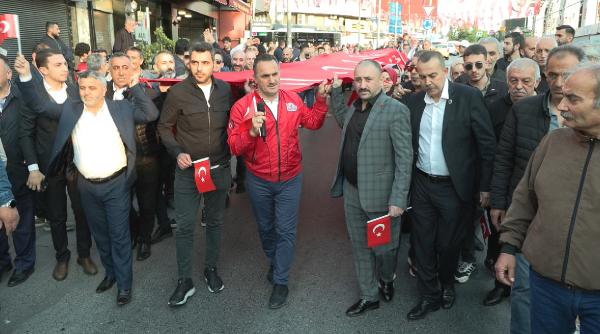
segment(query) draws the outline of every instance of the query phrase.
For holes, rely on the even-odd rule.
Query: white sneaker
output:
[[[456,272],[455,275],[455,281],[459,283],[466,283],[469,279],[471,275],[476,269],[476,265],[475,263],[465,262],[460,262]]]

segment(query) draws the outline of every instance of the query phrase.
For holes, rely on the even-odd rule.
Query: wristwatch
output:
[[[16,201],[15,199],[11,199],[11,200],[1,206],[3,208],[15,208],[16,206]]]

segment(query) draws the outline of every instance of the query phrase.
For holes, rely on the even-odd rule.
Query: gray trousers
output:
[[[392,219],[392,239],[389,244],[377,247],[373,249],[367,247],[367,221],[385,215],[389,212],[365,212],[362,208],[360,204],[358,189],[346,180],[344,180],[343,188],[345,213],[347,230],[351,241],[356,274],[361,294],[361,299],[371,301],[375,301],[379,300],[378,291],[378,279],[381,279],[385,282],[391,282],[394,280],[397,263],[397,249],[399,244],[400,232],[400,219],[397,217]]]
[[[206,210],[206,237],[205,266],[216,267],[220,251],[222,228],[227,193],[231,182],[231,176],[230,167],[212,169],[210,174],[217,190],[203,194],[199,193],[195,184],[193,166],[183,170],[176,168],[174,186],[174,196],[177,227],[176,234],[176,248],[179,278],[191,278],[193,243],[194,231],[198,221],[198,212],[201,196],[204,196],[204,203]]]

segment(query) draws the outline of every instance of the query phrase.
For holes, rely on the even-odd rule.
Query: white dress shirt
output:
[[[113,84],[113,100],[116,101],[124,100],[124,92],[128,87],[119,88],[115,86],[114,81]]]
[[[442,147],[442,138],[443,122],[446,103],[449,98],[448,89],[448,82],[446,79],[442,92],[441,97],[437,103],[426,93],[424,100],[426,104],[420,124],[418,158],[416,166],[421,170],[426,173],[438,176],[449,176],[449,171],[445,159]]]
[[[127,158],[124,145],[119,132],[110,113],[105,101],[103,106],[95,115],[87,110],[85,107],[81,116],[76,124],[71,136],[74,150],[74,163],[81,174],[87,179],[102,178],[108,177],[121,169],[127,165]]]
[[[53,90],[51,86],[48,84],[46,80],[43,80],[44,86],[47,92],[51,97],[54,101],[55,103],[59,104],[63,104],[66,100],[68,96],[67,93],[67,86],[64,82],[59,90]]]

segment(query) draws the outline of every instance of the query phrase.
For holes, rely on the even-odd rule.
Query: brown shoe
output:
[[[57,262],[57,263],[54,269],[52,276],[56,281],[62,281],[67,278],[68,272],[68,261],[63,261],[65,262]]]
[[[85,257],[87,258],[79,258],[77,259],[77,263],[83,268],[84,272],[88,275],[96,275],[98,271],[96,266],[94,262],[92,261],[90,257]]]

